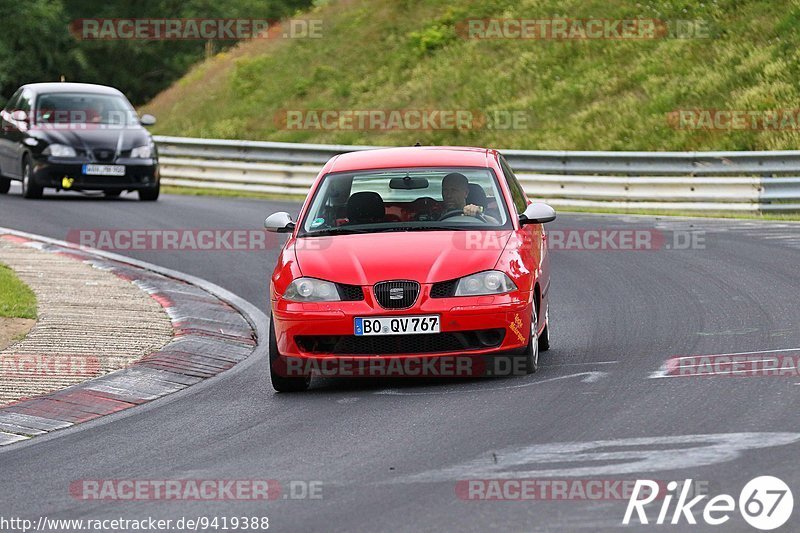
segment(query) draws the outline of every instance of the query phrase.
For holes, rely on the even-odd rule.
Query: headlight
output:
[[[51,144],[43,150],[43,154],[45,155],[57,157],[76,157],[76,151],[71,147],[66,145],[60,144]]]
[[[307,302],[341,301],[335,284],[330,282],[313,278],[304,277],[294,280],[288,287],[284,294],[284,298],[291,301]]]
[[[507,293],[518,289],[513,282],[504,272],[491,270],[460,278],[456,288],[455,296],[470,296],[500,294]]]
[[[152,154],[152,149],[151,145],[144,145],[142,146],[136,147],[131,150],[130,157],[133,158],[151,158]]]

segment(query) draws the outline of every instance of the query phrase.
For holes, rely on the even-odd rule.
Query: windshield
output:
[[[51,93],[38,96],[36,105],[35,120],[36,124],[76,124],[120,126],[134,124],[138,122],[135,111],[125,98],[117,95],[70,93]]]
[[[494,229],[510,227],[510,219],[494,174],[489,168],[402,168],[387,170],[375,170],[326,175],[315,195],[302,223],[299,235],[314,235],[367,232]]]

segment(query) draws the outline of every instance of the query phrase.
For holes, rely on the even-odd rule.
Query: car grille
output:
[[[325,336],[319,335],[295,336],[295,342],[303,353],[319,353],[339,355],[381,355],[414,354],[467,351],[497,347],[502,343],[506,331],[501,328],[492,329],[431,334],[368,336],[343,335]]]
[[[419,295],[420,287],[419,283],[412,281],[387,281],[375,284],[373,288],[377,302],[385,309],[403,309],[411,307],[414,303]]]
[[[452,297],[455,293],[456,287],[459,280],[448,280],[450,281],[438,282],[433,284],[430,294],[431,298],[441,298]]]
[[[364,300],[364,294],[362,289],[359,285],[354,285],[336,284],[339,295],[342,301],[360,301]]]
[[[100,149],[98,150],[94,150],[94,154],[96,161],[105,163],[114,161],[115,155],[115,151],[107,149]]]

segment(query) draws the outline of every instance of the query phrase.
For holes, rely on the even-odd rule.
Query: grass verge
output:
[[[36,297],[29,287],[22,282],[14,273],[11,269],[0,263],[0,317],[37,319],[37,308]]]

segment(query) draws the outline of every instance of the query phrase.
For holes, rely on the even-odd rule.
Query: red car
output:
[[[548,317],[549,261],[543,224],[555,219],[555,211],[549,205],[531,202],[501,154],[494,150],[446,147],[411,147],[359,151],[332,157],[318,175],[295,223],[285,211],[269,216],[264,223],[268,231],[290,233],[273,273],[270,288],[271,307],[270,356],[272,384],[277,391],[306,390],[313,374],[340,376],[361,374],[374,375],[379,362],[382,367],[407,370],[409,361],[444,362],[445,358],[484,362],[483,375],[498,375],[491,362],[503,358],[518,364],[524,374],[537,371],[539,352],[549,349]],[[430,370],[438,367],[419,365],[413,368]]]

